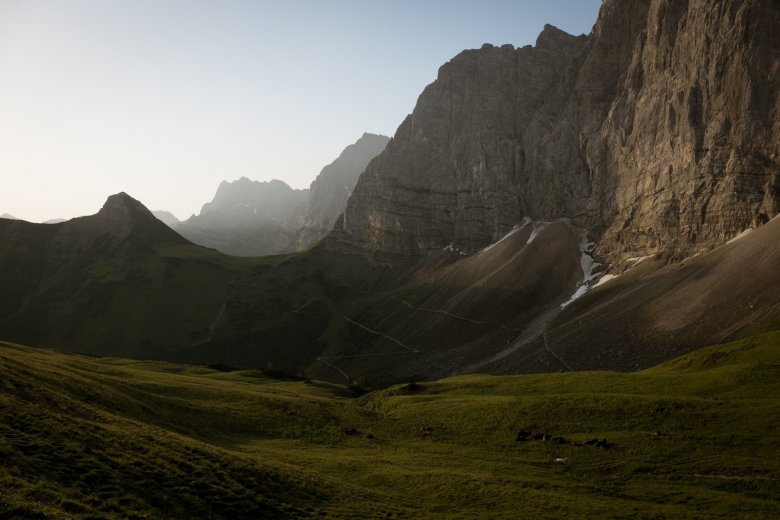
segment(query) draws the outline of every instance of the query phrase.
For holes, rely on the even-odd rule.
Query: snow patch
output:
[[[497,241],[489,245],[478,252],[477,255],[481,255],[481,254],[486,252],[493,248],[519,231],[523,229],[532,222],[529,218],[525,217],[522,222],[516,225],[503,237]]]
[[[615,279],[619,277],[619,275],[610,274],[606,274],[599,279],[597,283],[596,283],[590,288],[595,288],[600,286],[606,283],[611,280]]]
[[[533,230],[526,243],[526,245],[531,244],[538,235],[549,223],[547,222],[539,222],[538,224],[536,223],[533,224]]]
[[[605,274],[599,278],[597,282],[589,287],[591,290],[621,276],[621,274]],[[625,261],[631,263],[631,266],[622,273],[623,274],[627,272],[634,267],[646,260],[653,258],[653,255],[647,255],[649,256],[635,257],[629,258]]]
[[[653,257],[653,255],[647,255],[649,256],[638,257],[634,257],[627,259],[627,262],[632,262],[634,267],[635,266],[644,261]]]
[[[589,291],[590,288],[589,283],[599,275],[594,270],[602,264],[595,262],[591,254],[595,247],[595,243],[588,241],[586,237],[581,244],[580,248],[581,252],[580,263],[583,274],[583,278],[579,283],[574,293],[567,301],[560,305],[560,308],[563,309]]]
[[[455,250],[454,247],[454,243],[450,243],[450,244],[442,249],[443,251],[447,251],[452,252]]]
[[[727,242],[727,244],[730,244],[739,240],[743,238],[753,232],[753,228],[748,228],[737,235]]]

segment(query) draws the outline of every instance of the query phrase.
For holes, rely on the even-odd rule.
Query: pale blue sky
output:
[[[0,0],[0,212],[33,221],[95,213],[108,195],[124,190],[152,209],[167,209],[184,219],[212,198],[220,180],[281,178],[296,188],[307,187],[321,169],[365,131],[390,135],[412,109],[421,90],[435,79],[438,68],[463,49],[480,47],[483,43],[523,45],[533,43],[546,22],[574,34],[591,32],[601,0],[415,0],[246,1],[233,0]]]

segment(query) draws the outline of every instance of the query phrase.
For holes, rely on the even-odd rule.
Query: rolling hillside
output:
[[[776,518],[780,513],[780,469],[776,455],[779,438],[780,397],[776,383],[780,370],[780,333],[774,332],[698,351],[643,372],[628,374],[603,372],[518,376],[464,376],[427,383],[400,385],[358,397],[346,388],[314,380],[298,381],[274,380],[257,371],[220,372],[209,367],[70,355],[0,343],[0,408],[4,419],[0,424],[0,516],[34,518],[142,518],[155,517],[268,518],[332,516],[342,518],[441,518],[455,514],[464,516],[572,518]],[[519,431],[561,439],[516,441]],[[607,440],[608,449],[585,444],[592,439]]]

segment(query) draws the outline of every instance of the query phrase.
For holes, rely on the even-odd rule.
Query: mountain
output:
[[[294,190],[281,180],[260,182],[243,177],[233,182],[222,181],[212,201],[203,205],[201,213],[173,226],[179,233],[196,243],[236,256],[260,256],[288,252],[295,250],[296,233],[303,223],[305,209],[308,198],[308,190]]]
[[[170,212],[165,210],[156,210],[151,213],[161,221],[167,225],[172,227],[180,222],[178,218]]]
[[[17,220],[18,220],[17,218],[12,215],[8,214],[9,213],[5,213],[1,215],[0,214],[0,219]]]
[[[323,168],[308,190],[294,190],[281,180],[266,182],[253,181],[243,177],[237,181],[221,183],[212,202],[205,204],[200,214],[173,226],[180,233],[195,243],[216,249],[227,254],[242,256],[259,256],[291,252],[311,247],[330,232],[337,218],[344,210],[357,180],[370,161],[384,149],[390,138],[365,132],[360,139],[345,148],[335,161]]]
[[[315,249],[299,255],[252,258],[233,257],[193,244],[156,218],[143,204],[122,192],[109,198],[97,214],[48,225],[0,219],[0,336],[6,340],[28,344],[55,346],[66,351],[127,357],[237,363],[256,367],[271,362],[294,373],[311,363],[323,347],[322,335],[332,322],[342,320],[337,310],[344,302],[351,301],[381,273],[376,273],[359,257],[343,256]],[[330,280],[324,272],[347,280]]]
[[[57,224],[34,224],[22,221],[0,220],[0,285],[3,289],[0,299],[0,334],[6,339],[68,348],[76,344],[93,352],[140,357],[158,355],[171,346],[191,343],[207,335],[210,324],[219,310],[225,285],[234,270],[228,259],[192,244],[153,216],[141,203],[124,193],[110,196],[97,214]]]
[[[302,228],[300,228],[297,249],[304,249],[319,241],[331,231],[336,220],[346,207],[349,198],[359,177],[365,170],[371,160],[384,150],[389,140],[387,136],[365,133],[353,144],[347,146],[337,159],[323,169],[311,184],[306,212]]]
[[[46,344],[107,354],[252,367],[272,363],[279,369],[341,382],[366,378],[376,386],[473,372],[496,373],[642,369],[706,345],[780,328],[780,301],[777,296],[780,223],[777,214],[777,94],[780,9],[771,1],[605,1],[591,35],[574,37],[547,25],[534,47],[488,46],[462,53],[440,69],[438,79],[422,93],[414,111],[360,177],[345,210],[326,239],[300,253],[254,258],[234,258],[190,244],[127,195],[113,196],[98,215],[47,226],[0,220],[0,337],[32,345]],[[177,229],[213,233],[221,248],[246,238],[227,230],[238,223],[267,250],[289,251],[297,241],[309,196],[278,182],[258,183],[246,179],[222,185],[213,202]]]
[[[56,218],[54,219],[50,219],[43,222],[41,223],[46,224],[56,224],[61,223],[66,221],[66,219],[60,218]]]
[[[780,211],[780,71],[776,49],[780,48],[780,10],[774,1],[657,0],[632,2],[605,0],[591,35],[575,37],[547,25],[533,47],[491,46],[465,51],[440,68],[437,80],[428,86],[387,147],[361,177],[330,241],[334,247],[401,263],[451,244],[471,253],[494,241],[526,217],[536,220],[566,218],[589,233],[601,261],[616,265],[632,257],[662,254],[678,259],[711,249],[748,228],[766,222]]]

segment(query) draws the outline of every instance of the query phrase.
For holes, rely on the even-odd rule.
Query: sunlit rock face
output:
[[[383,153],[367,167],[329,241],[331,247],[354,250],[379,258],[402,260],[453,244],[465,250],[476,250],[499,237],[524,217],[543,219],[568,218],[598,240],[597,256],[612,262],[659,252],[679,257],[706,250],[776,215],[780,206],[780,9],[775,1],[661,0],[626,2],[606,0],[591,35],[574,37],[547,25],[533,47],[490,46],[463,52],[441,68],[437,80],[428,86]]]
[[[304,249],[316,243],[330,232],[336,220],[346,207],[349,198],[360,176],[365,170],[371,160],[384,150],[389,140],[387,136],[365,133],[360,139],[346,148],[335,161],[325,167],[311,184],[303,225],[298,233],[297,249]]]

